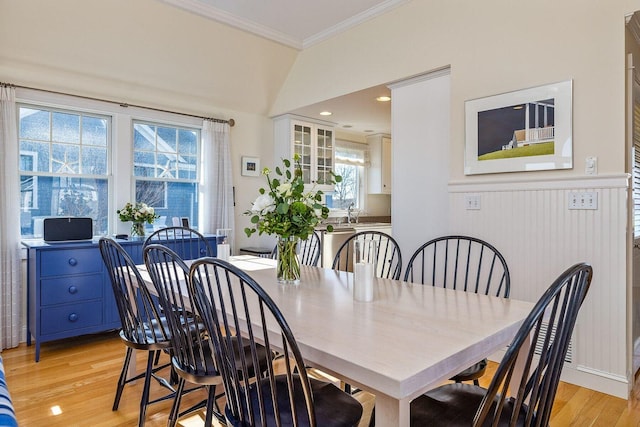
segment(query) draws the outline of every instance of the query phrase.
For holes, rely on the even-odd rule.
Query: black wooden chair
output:
[[[361,418],[363,409],[358,401],[332,384],[309,378],[297,343],[287,323],[279,309],[270,297],[249,275],[226,262],[215,258],[206,258],[195,261],[191,267],[189,284],[196,301],[195,312],[200,315],[208,330],[214,343],[217,364],[223,377],[227,400],[225,414],[229,425],[238,426],[294,425],[299,426],[356,426]],[[257,376],[255,370],[249,369],[260,359],[258,342],[263,343],[269,352],[279,351],[282,357],[269,363],[264,376]],[[249,346],[250,352],[235,352],[236,345]],[[243,331],[236,335],[233,331]]]
[[[435,238],[422,245],[414,252],[407,265],[404,281],[442,287],[452,289],[508,298],[510,291],[510,275],[506,261],[501,253],[492,245],[480,239],[467,236],[452,235]],[[487,361],[485,358],[452,378],[455,382],[473,381],[475,385],[479,385],[478,379],[486,372]]]
[[[214,252],[211,246],[205,237],[200,233],[192,228],[175,226],[162,228],[155,231],[148,236],[143,244],[143,249],[150,244],[161,244],[168,247],[180,255],[182,259],[188,260],[208,256],[214,256]]]
[[[179,377],[175,400],[169,418],[169,426],[176,426],[177,419],[186,413],[207,406],[205,425],[211,427],[213,415],[224,424],[224,417],[216,402],[224,393],[216,394],[216,386],[222,383],[214,358],[212,343],[200,318],[192,312],[193,300],[189,294],[187,285],[189,273],[189,269],[185,263],[175,252],[163,245],[153,244],[146,247],[143,254],[148,271],[164,311],[171,314],[166,315],[171,334],[173,366]],[[180,412],[181,397],[189,390],[185,390],[186,382],[208,387],[208,396],[206,401]],[[269,360],[274,357],[260,344],[257,348],[258,364],[248,367],[253,373],[253,366],[259,366],[258,374],[265,371]],[[236,345],[236,350],[248,351],[248,344],[244,347]]]
[[[168,420],[168,426],[175,426],[179,417],[186,413],[206,406],[206,414],[205,425],[212,426],[212,416],[223,422],[224,418],[217,404],[216,387],[222,382],[214,360],[211,342],[207,337],[205,327],[191,311],[189,298],[185,291],[187,287],[189,268],[173,250],[161,244],[151,244],[144,248],[143,255],[146,267],[166,317],[173,349],[171,356],[172,364],[178,378],[178,384],[174,401]],[[180,406],[186,383],[209,387],[207,400],[181,413]]]
[[[159,370],[169,367],[171,364],[155,365],[154,362],[162,351],[171,350],[170,332],[165,318],[161,313],[160,307],[148,291],[141,276],[132,259],[121,246],[115,240],[102,237],[99,242],[99,246],[102,257],[109,275],[121,323],[120,338],[126,346],[126,353],[118,383],[112,410],[117,411],[125,384],[144,378],[143,390],[141,399],[138,425],[143,426],[148,405],[161,401],[173,398],[174,392],[170,382],[156,374]],[[130,362],[135,350],[142,350],[148,352],[146,371],[127,379]],[[152,377],[171,392],[154,400],[150,400],[150,385]]]
[[[589,288],[592,276],[592,268],[582,262],[571,267],[559,276],[538,301],[520,328],[504,355],[488,388],[464,383],[449,383],[430,391],[411,402],[411,426],[547,426],[571,337],[579,310]],[[521,378],[515,375],[522,369]],[[554,335],[544,331],[555,331]]]
[[[385,233],[377,231],[362,231],[350,236],[339,248],[334,258],[332,266],[333,270],[346,271],[352,271],[354,245],[354,241],[358,239],[370,239],[377,242],[377,263],[376,276],[380,278],[385,278],[397,280],[400,278],[402,267],[402,258],[400,249],[398,244],[392,237]]]
[[[305,240],[300,240],[299,257],[301,265],[317,266],[321,255],[321,240],[319,236],[315,231]],[[271,253],[271,258],[276,260],[278,253],[278,249],[276,244]]]

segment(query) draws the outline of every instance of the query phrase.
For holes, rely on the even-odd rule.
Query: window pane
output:
[[[172,154],[158,153],[157,158],[157,178],[167,178],[169,179],[177,177],[177,154]]]
[[[42,225],[44,218],[56,216],[73,216],[92,217],[94,221],[94,235],[106,234],[108,225],[108,179],[94,179],[45,176],[37,176],[21,175],[21,232],[24,237],[42,237]]]
[[[193,180],[197,179],[196,171],[197,169],[197,156],[181,156],[180,159],[181,160],[178,164],[178,177],[182,179],[186,179]]]
[[[80,130],[79,121],[80,117],[78,115],[55,112],[52,115],[52,141],[61,142],[80,143]]]
[[[139,151],[143,150],[148,151],[155,151],[155,126],[151,126],[146,124],[134,124],[134,150]]]
[[[136,180],[136,202],[142,202],[146,203],[154,208],[156,213],[161,217],[156,222],[160,224],[171,224],[171,218],[176,217],[189,217],[191,226],[198,227],[198,210],[197,187],[197,183],[150,181]]]
[[[342,181],[335,184],[335,190],[331,198],[332,204],[329,208],[340,209],[347,209],[352,203],[355,208],[359,207],[359,179],[360,167],[353,165],[336,163],[336,169],[335,173],[342,177]]]
[[[168,152],[176,152],[177,146],[177,129],[173,128],[159,127],[157,129],[157,143],[159,151]]]
[[[79,146],[67,144],[52,144],[52,173],[69,174],[75,174],[79,172]]]
[[[89,147],[84,147],[82,150],[82,165],[81,169],[83,174],[98,175],[105,175],[107,172],[107,148]]]
[[[197,226],[198,200],[197,202],[200,130],[149,123],[139,122],[134,122],[134,152],[133,156],[134,164],[133,172],[134,176],[147,179],[136,180],[136,202],[144,202],[153,207],[161,218],[156,222],[160,225],[171,224],[171,217],[188,217],[192,226]]]
[[[20,163],[19,168],[20,171],[49,172],[50,168],[49,162],[50,158],[49,154],[50,144],[46,143],[26,141],[20,141]]]
[[[50,141],[50,112],[29,108],[20,108],[20,138],[23,139],[41,140]]]
[[[108,234],[108,219],[110,210],[108,204],[108,152],[110,119],[106,116],[85,116],[80,112],[65,112],[19,106],[20,157],[19,161],[21,189],[20,205],[21,209],[21,232],[24,237],[42,237],[42,225],[45,217],[70,216],[90,217],[94,219],[94,234]],[[103,178],[98,178],[82,175],[99,175]]]
[[[183,154],[189,154],[196,155],[198,148],[198,132],[191,130],[179,129],[179,142],[178,151]]]
[[[84,116],[82,119],[82,145],[93,145],[107,147],[107,120],[102,118]]]

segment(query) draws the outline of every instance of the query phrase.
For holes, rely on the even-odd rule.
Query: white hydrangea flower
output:
[[[280,184],[277,188],[278,193],[286,197],[287,196],[289,196],[291,192],[291,183],[287,182]]]
[[[274,199],[268,194],[262,194],[256,198],[252,205],[252,212],[257,213],[266,213],[274,211],[276,207]]]

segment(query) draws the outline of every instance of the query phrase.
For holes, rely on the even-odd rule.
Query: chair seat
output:
[[[478,362],[451,378],[451,380],[456,382],[471,381],[476,380],[483,376],[486,370],[487,364],[488,363],[487,359],[483,359],[482,361]]]
[[[189,366],[184,366],[180,363],[179,358],[173,357],[173,362],[174,366],[181,376],[193,383],[200,384],[219,383],[219,381],[211,381],[210,377],[215,377],[220,376],[214,363],[215,358],[212,352],[212,346],[203,344],[197,352],[193,352],[194,363]],[[259,372],[264,372],[267,368],[267,366],[273,357],[269,357],[266,350],[263,346],[257,345],[256,352],[260,366]],[[249,371],[253,374],[254,370],[252,358],[248,358],[247,362]],[[250,346],[247,340],[243,347],[244,353],[250,356]],[[239,352],[239,343],[236,337],[233,340],[234,351]],[[241,371],[241,366],[238,365],[238,371]],[[239,358],[237,358],[239,365],[240,363]]]
[[[418,427],[424,426],[469,427],[473,425],[474,417],[486,393],[484,388],[469,384],[458,383],[444,385],[428,392],[411,402],[411,425]],[[508,426],[513,408],[511,398],[505,404],[499,421],[498,426]],[[527,413],[522,410],[518,417],[517,426],[523,425]],[[491,416],[484,425],[491,426]],[[491,412],[495,407],[495,403],[491,406]]]
[[[362,416],[363,410],[362,406],[357,400],[334,385],[330,383],[310,378],[317,425],[325,427],[348,427],[357,426]],[[278,405],[281,413],[282,425],[294,425],[289,409],[287,379],[285,375],[276,376],[276,388],[283,392],[278,394]],[[297,374],[294,378],[294,396],[299,418],[297,426],[308,426],[309,422],[301,385]],[[262,391],[266,399],[265,408],[270,412],[267,412],[267,426],[276,425],[273,416],[273,406],[271,398],[269,381],[265,379],[261,383]],[[256,427],[262,427],[260,420],[257,389],[254,383],[250,390],[250,397],[253,403]],[[246,424],[234,420],[227,407],[225,411],[230,424],[234,426],[242,426]]]

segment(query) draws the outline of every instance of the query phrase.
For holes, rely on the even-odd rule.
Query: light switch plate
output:
[[[598,210],[598,193],[594,191],[582,191],[580,192],[569,192],[568,199],[568,208],[576,210]]]
[[[585,164],[585,174],[588,175],[596,175],[597,173],[597,157],[591,156],[590,157],[586,157]]]

